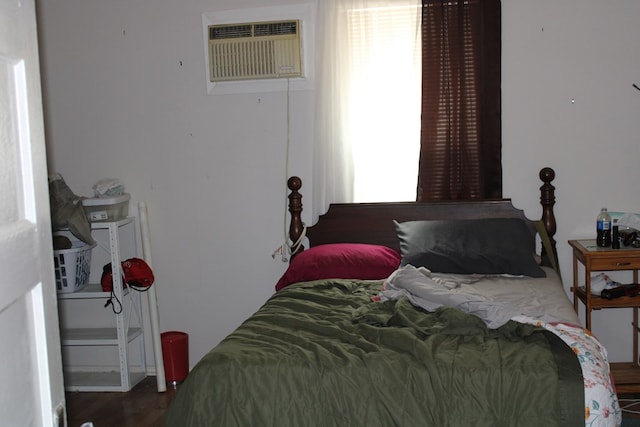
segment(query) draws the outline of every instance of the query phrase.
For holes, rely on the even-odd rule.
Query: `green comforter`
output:
[[[411,305],[406,299],[381,303],[370,300],[380,289],[381,282],[330,280],[295,284],[277,293],[256,313],[201,359],[181,386],[167,413],[166,426],[296,426],[488,426],[584,426],[584,393],[580,367],[572,351],[552,334],[542,329],[512,321],[497,330],[489,330],[480,319],[452,308],[442,308],[432,314]]]

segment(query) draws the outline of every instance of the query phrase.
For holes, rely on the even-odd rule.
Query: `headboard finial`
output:
[[[293,243],[298,241],[302,235],[304,226],[301,218],[302,206],[302,196],[298,190],[302,187],[302,182],[300,178],[296,176],[293,176],[288,179],[287,184],[288,187],[291,192],[288,196],[289,202],[288,209],[291,216],[289,231],[289,237]],[[305,248],[301,245],[296,249],[296,253],[301,251]],[[295,257],[295,253],[291,254],[291,258]]]
[[[544,225],[552,245],[555,251],[556,246],[556,242],[554,238],[556,231],[556,221],[553,208],[555,204],[555,188],[551,183],[555,178],[555,172],[551,167],[546,167],[540,170],[539,177],[543,181],[543,185],[540,188],[540,202],[542,206],[542,215],[541,219]],[[544,258],[545,255],[544,247],[541,253]],[[557,254],[551,254],[551,256],[555,256],[557,259]]]
[[[553,169],[549,167],[544,167],[546,168],[541,169],[539,175],[540,179],[546,184],[548,184],[555,179],[555,172]]]
[[[302,184],[302,182],[300,178],[296,176],[293,176],[288,179],[287,184],[288,188],[292,191],[296,191],[296,192],[301,188]]]

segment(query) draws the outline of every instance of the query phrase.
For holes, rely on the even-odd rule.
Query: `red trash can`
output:
[[[186,379],[189,371],[188,336],[186,333],[177,331],[168,331],[161,333],[161,342],[165,374],[165,379],[168,384],[175,388]]]

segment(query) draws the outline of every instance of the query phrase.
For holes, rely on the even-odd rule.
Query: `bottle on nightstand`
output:
[[[597,217],[597,237],[596,242],[597,246],[602,247],[611,247],[611,217],[608,212],[607,208],[603,207],[600,213]]]

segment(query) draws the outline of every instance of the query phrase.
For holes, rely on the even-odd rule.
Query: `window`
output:
[[[440,199],[501,197],[500,26],[500,0],[467,0],[463,1],[417,0],[325,0],[318,2],[316,110],[313,183],[313,218],[323,213],[330,203],[431,200]],[[452,58],[465,63],[444,62]]]
[[[347,137],[352,143],[352,150],[354,173],[354,202],[405,201],[415,200],[418,171],[418,160],[420,148],[421,56],[419,24],[419,7],[404,4],[400,6],[373,7],[350,10],[348,14],[349,38],[350,77],[348,103]]]

